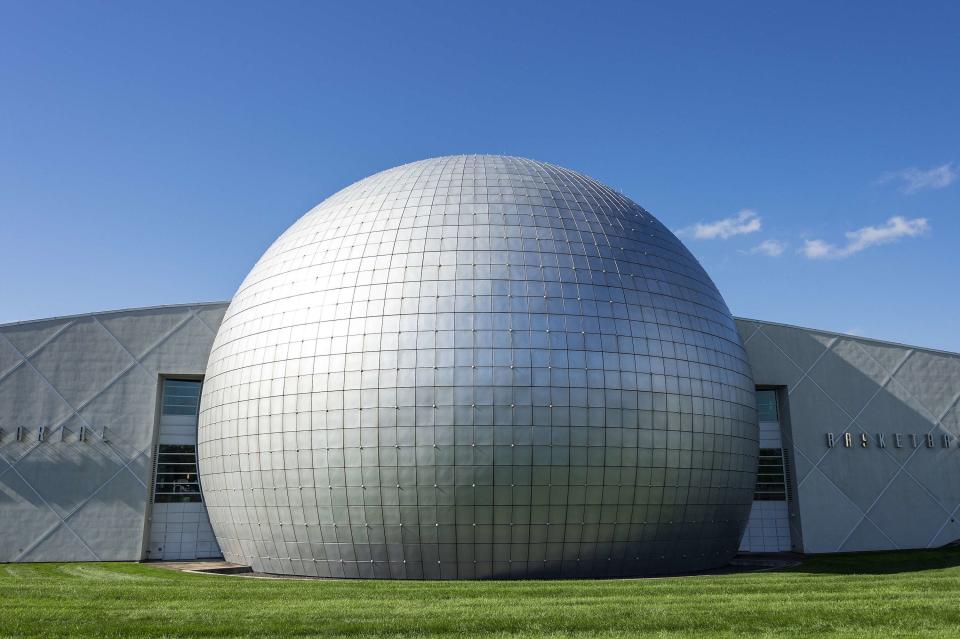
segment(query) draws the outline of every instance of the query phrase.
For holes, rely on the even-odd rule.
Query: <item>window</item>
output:
[[[168,379],[164,381],[162,405],[162,415],[198,415],[200,394],[202,383],[197,380],[186,380]]]
[[[775,390],[756,390],[756,397],[758,420],[761,422],[774,422],[778,421],[778,416],[777,393]]]
[[[175,444],[161,444],[158,449],[157,470],[154,492],[154,503],[202,502],[197,471],[196,450],[195,445]]]
[[[759,452],[757,481],[754,498],[755,501],[787,501],[786,475],[783,451],[778,448],[761,448]]]

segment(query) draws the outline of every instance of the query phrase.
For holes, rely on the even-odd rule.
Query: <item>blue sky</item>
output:
[[[735,314],[960,351],[960,3],[559,3],[165,2],[6,2],[0,12],[0,322],[140,305],[228,299],[263,250],[302,213],[343,186],[395,164],[443,154],[483,152],[526,156],[572,167],[619,189],[678,231],[714,279]]]

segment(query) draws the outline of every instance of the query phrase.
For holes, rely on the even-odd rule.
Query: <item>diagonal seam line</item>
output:
[[[134,363],[146,372],[146,370],[138,358],[132,354],[120,340],[102,323],[98,317],[94,315],[93,319],[96,324],[132,359]],[[121,374],[121,375],[131,369],[129,365]],[[114,382],[111,380],[103,390],[110,386]],[[84,405],[88,404],[90,400],[87,400]]]
[[[212,334],[210,335],[216,336],[216,331],[201,317],[199,315],[193,307],[190,307],[188,310],[195,318],[201,322],[204,326]]]
[[[905,474],[918,484],[935,502],[939,503],[940,500],[936,498],[933,493],[931,493],[929,489],[908,470],[907,469],[907,465],[910,461],[917,453],[923,446],[918,446],[913,449],[907,457],[907,458],[903,460],[903,463],[897,462],[900,466],[900,467],[890,480],[890,482],[884,488],[870,506],[871,509],[883,495],[890,486],[894,479],[900,476],[901,472]],[[957,395],[947,408],[933,426],[933,428],[931,428],[924,434],[924,438],[925,437],[940,427],[944,417],[948,416],[947,415],[960,398],[960,392]],[[943,511],[949,513],[945,507]],[[943,508],[942,503],[939,507]],[[894,456],[894,462],[896,459]]]
[[[910,356],[913,352],[911,348],[890,373],[884,368],[886,376],[882,383],[877,385],[877,390],[866,401],[857,414],[851,417],[849,413],[845,410],[812,378],[809,380],[822,392],[845,414],[851,418],[845,429],[849,429],[856,424],[858,419],[866,409],[893,378],[894,375]],[[831,453],[830,449],[827,449],[817,460],[814,464],[816,468]],[[899,464],[899,461],[894,458],[895,463]],[[883,366],[876,362],[882,369]],[[866,432],[861,428],[861,432]]]
[[[960,511],[960,503],[958,503],[950,513],[941,526],[926,544],[927,548],[931,547],[936,539],[947,525],[954,519],[958,511]],[[960,393],[958,393],[941,415],[938,421],[942,426],[942,421],[946,416],[960,401]]]
[[[77,504],[68,512],[64,516],[60,518],[60,522],[55,524],[39,536],[26,548],[14,558],[14,561],[19,561],[42,543],[59,528],[62,524],[66,525],[66,521],[87,504],[105,487],[126,469],[142,486],[143,484],[129,468],[131,464],[145,454],[149,447],[140,451],[130,459],[127,463],[122,465],[116,472],[99,486],[89,495]],[[79,539],[79,535],[71,529],[71,530]],[[94,557],[100,558],[94,553]]]
[[[794,452],[798,454],[806,460],[811,466],[807,471],[802,479],[797,482],[797,487],[798,493],[800,487],[806,480],[810,475],[812,470],[816,469],[816,465],[812,459],[798,447],[796,443],[791,441],[793,444],[793,448]]]
[[[136,361],[130,362],[118,373],[112,378],[97,392],[77,405],[76,412],[79,413],[79,411],[84,409],[108,390],[118,381],[124,377],[128,372],[137,366]]]
[[[813,470],[817,470],[862,514],[862,519],[858,521],[854,529],[861,524],[864,519],[871,522],[894,547],[900,547],[878,526],[869,518],[868,514],[857,505],[853,501],[833,480],[819,469],[819,465],[830,451],[828,449],[820,458],[811,470],[798,485],[798,490],[802,484],[811,476]],[[851,418],[850,414],[811,377],[809,377],[809,373],[817,364],[828,351],[831,352],[834,345],[840,340],[840,336],[834,336],[820,355],[803,374],[799,380],[794,384],[794,390],[805,379],[809,379],[838,409],[851,419],[850,424],[855,424],[855,418]],[[802,370],[792,358],[771,338],[764,333],[764,335],[789,361]],[[890,374],[891,380],[893,375],[912,353],[914,349],[911,349],[896,368],[894,372]],[[896,463],[898,463],[895,457],[887,451],[884,452]],[[865,406],[860,410],[860,414],[864,410]],[[793,391],[788,389],[788,395]],[[917,480],[911,476],[914,481]]]
[[[906,362],[917,350],[909,349],[907,353],[890,374],[883,384],[884,388],[893,381],[897,381],[898,385],[934,419],[934,424],[924,435],[928,435],[942,426],[942,421],[960,398],[960,392],[951,402],[939,417],[938,417],[904,385],[895,379],[896,375]],[[927,486],[909,471],[906,466],[920,448],[916,447],[901,464],[892,454],[887,453],[890,458],[900,466],[898,472],[894,475],[894,479],[902,472],[912,479],[929,497],[949,515],[949,512]],[[854,340],[864,353],[882,367],[882,364]]]
[[[70,413],[63,416],[60,420],[55,422],[50,425],[48,434],[52,435],[65,429],[65,424],[75,416],[83,418],[79,415],[79,411],[82,410],[125,375],[134,367],[134,363],[130,363],[114,378],[108,382],[106,386],[86,400]],[[34,445],[24,452],[14,463],[18,463],[32,453],[42,442],[35,442]],[[126,457],[117,453],[113,447],[108,447],[118,458],[122,462]],[[0,472],[1,478],[7,471]],[[92,427],[91,428],[92,434],[96,434]]]
[[[6,474],[16,464],[18,464],[44,443],[47,443],[44,441],[34,440],[31,446],[25,451],[14,461],[12,463],[8,461],[9,467],[0,473],[0,477]],[[69,416],[56,425],[51,427],[46,436],[52,436],[61,430],[62,423],[69,419]]]
[[[21,358],[21,361],[12,366],[10,369],[0,374],[0,382],[10,374],[20,367],[28,358],[32,357],[38,353],[66,330],[75,324],[77,320],[70,320],[45,339],[27,354],[23,354],[13,343],[9,338],[4,335],[14,349]]]
[[[69,525],[50,505],[19,471],[11,465],[11,469],[50,511],[56,517],[61,521],[62,525],[66,527],[91,554],[95,559],[100,560],[99,555],[91,549],[81,537]],[[0,459],[3,459],[2,455],[0,455]]]
[[[149,446],[140,450],[133,455],[128,460],[124,461],[125,457],[109,442],[105,442],[106,447],[115,455],[124,466],[126,468],[135,461],[143,454],[151,448]],[[141,484],[145,488],[147,488],[147,484],[131,470],[131,473],[136,481]],[[116,423],[116,420],[110,424]],[[149,455],[147,459],[151,459]],[[113,437],[111,434],[111,441]],[[126,440],[122,440],[126,443]]]
[[[779,346],[776,341],[766,334],[758,324],[757,329],[754,334],[760,333],[792,364],[801,372],[801,376],[794,383],[792,388],[788,387],[788,396],[792,393],[804,379],[807,379],[809,373],[819,362],[822,358],[832,347],[839,338],[835,336],[809,367],[805,370]],[[800,451],[803,456],[814,465],[810,470],[817,469],[824,456],[814,462],[811,458],[801,451]],[[798,482],[797,486],[798,490],[810,475],[809,470],[804,478]],[[811,377],[810,380],[818,389],[823,390]],[[801,450],[795,446],[795,450]]]
[[[958,511],[960,511],[960,504],[958,504],[945,520],[941,527],[937,531],[926,544],[926,547],[931,547],[936,539],[951,521],[953,521]]]
[[[869,514],[877,503],[883,496],[900,474],[903,473],[916,483],[932,500],[936,505],[949,515],[949,512],[931,492],[927,487],[905,468],[905,464],[917,453],[918,447],[902,463],[891,453],[885,449],[882,450],[888,457],[898,468],[889,481],[865,511],[861,520],[854,525],[838,546],[839,550],[864,520],[868,521],[876,527],[886,538],[892,542],[885,532],[870,519]],[[879,393],[882,390],[891,382],[896,374],[910,357],[915,353],[915,349],[908,349],[896,366],[888,373],[886,378],[875,393],[871,396],[860,410],[855,417],[853,417],[847,427],[856,426],[861,432],[866,433],[856,422],[860,415]],[[819,385],[813,378],[809,378],[812,383],[840,410],[850,418],[850,414]],[[869,354],[866,350],[861,348],[862,352],[872,359],[882,369],[886,370],[884,366]],[[816,463],[815,468],[819,469],[820,464],[831,451],[827,450]],[[923,404],[914,398],[922,407]],[[936,424],[928,433],[936,428]],[[929,409],[924,406],[924,409],[930,412]],[[820,471],[823,475],[829,479],[830,478]],[[804,479],[809,478],[809,473]],[[837,486],[838,490],[843,491]]]
[[[872,511],[876,505],[899,476],[903,474],[910,478],[916,484],[922,489],[929,494],[929,492],[920,481],[919,481],[901,466],[884,487],[865,511],[864,519],[873,522],[867,518],[866,514]],[[860,521],[851,529],[838,546],[838,549],[842,547],[860,524],[863,520]],[[944,508],[934,496],[930,495],[933,501],[946,513],[949,519],[951,513]],[[919,448],[914,449],[914,454]],[[880,531],[880,527],[874,524]],[[911,458],[913,454],[911,453]]]
[[[133,358],[135,363],[132,363],[114,379],[103,389],[84,403],[84,407],[86,406],[97,397],[98,397],[136,365],[140,365],[142,369],[143,367],[139,359],[147,356],[159,347],[188,323],[193,316],[188,314],[152,345],[138,358],[124,348],[125,351]],[[136,481],[146,488],[147,486],[136,474],[131,471]],[[123,461],[124,457],[115,451],[114,447],[107,445],[109,449]],[[129,461],[128,464],[137,459],[139,455],[134,455]],[[107,330],[108,333],[115,339],[117,338]],[[96,322],[100,323],[98,318]],[[148,448],[143,450],[149,450],[149,446]]]
[[[853,425],[863,412],[890,381],[895,373],[909,357],[913,351],[910,349],[890,373],[883,369],[887,374],[886,378],[878,386],[878,388],[865,403],[854,417],[829,395],[825,389],[816,382],[813,378],[809,378],[811,383],[815,385],[834,405],[850,419],[845,428],[848,429]],[[829,449],[820,456],[815,465],[819,466],[820,462],[830,453]]]
[[[882,528],[870,519],[865,511],[856,504],[828,475],[818,468],[813,468],[811,473],[815,470],[831,484],[845,500],[861,513],[861,517],[857,522],[854,529],[865,521],[869,521],[890,543],[893,548],[898,549],[901,547],[889,537]],[[842,542],[837,547],[838,551],[842,546]]]
[[[0,373],[0,383],[7,377],[12,374],[17,370],[25,363],[25,359],[21,357],[19,361],[17,362],[10,368],[7,371]]]
[[[811,466],[802,479],[798,479],[796,483],[797,487],[797,491],[799,494],[799,487],[815,467],[813,460],[799,448],[791,434],[786,433],[781,427],[781,438],[792,447],[790,449],[808,462]],[[794,465],[792,469],[795,474],[796,472],[796,468]]]
[[[93,425],[79,412],[108,389],[136,365],[142,366],[139,360],[120,344],[124,351],[133,358],[133,362],[130,363],[102,389],[75,408],[59,391],[6,335],[0,331],[0,335],[21,358],[23,363],[30,367],[41,380],[54,392],[73,414],[65,416],[58,424],[58,429],[74,415],[94,433]],[[154,350],[190,321],[192,315],[187,315],[148,349],[142,356],[146,356]],[[31,355],[37,352],[75,322],[70,322],[32,351]],[[93,316],[95,322],[103,328],[116,341],[115,336],[106,329],[96,316]],[[107,447],[122,461],[125,456],[119,455],[111,445]],[[18,462],[35,449],[35,445],[18,459]],[[142,480],[137,477],[137,481],[145,486]],[[11,470],[14,464],[9,464]]]
[[[24,356],[27,358],[32,358],[70,327],[76,324],[78,320],[74,319],[67,322],[39,344],[32,350]]]
[[[55,522],[47,529],[35,538],[31,543],[12,559],[12,562],[18,562],[22,560],[22,558],[30,553],[55,532],[63,526],[63,521],[61,520]]]
[[[145,486],[136,475],[129,467],[134,462],[144,456],[151,447],[148,446],[135,454],[128,462],[124,464],[110,477],[99,486],[89,495],[71,509],[64,517],[65,520],[70,518],[86,505],[104,488],[126,470],[140,483]]]
[[[133,368],[136,365],[132,362],[124,369],[102,389],[75,408],[69,404],[66,399],[62,397],[53,385],[36,370],[29,361],[28,363],[36,372],[57,394],[65,403],[70,410],[72,410],[72,414],[69,413],[51,427],[51,434],[60,431],[64,426],[64,424],[75,416],[79,418],[90,430],[92,434],[97,434],[92,425],[88,422],[80,412],[94,400],[101,395]],[[108,443],[106,448],[122,463],[127,457],[119,453],[116,448]],[[30,448],[13,463],[18,463],[32,453],[43,442],[37,442]],[[142,480],[137,477],[137,481],[143,484]]]
[[[79,412],[84,409],[108,390],[137,365],[149,375],[149,373],[138,358],[134,355],[99,321],[98,317],[93,316],[94,320],[108,333],[133,360],[113,378],[109,381],[96,393],[82,402],[76,409],[67,404],[84,423],[93,430],[92,427]],[[145,357],[155,350],[190,321],[191,316],[187,315],[142,354],[140,358]],[[126,456],[118,454],[111,445],[107,447],[122,461]],[[67,415],[57,425],[61,425],[70,419],[73,415]],[[138,477],[137,482],[143,483]]]
[[[11,469],[13,465],[20,463],[46,442],[34,441],[32,446],[0,473],[0,478],[4,475]],[[70,420],[74,415],[70,413],[58,422],[51,426],[47,436],[51,436],[64,430],[66,422]],[[118,463],[130,463],[138,457],[140,453],[135,454],[133,458],[125,462],[126,456],[119,453],[114,446],[107,443],[106,447],[116,458]],[[146,487],[142,480],[134,474],[135,479],[145,487]],[[128,367],[125,372],[130,370],[133,367]],[[109,457],[107,454],[103,456]],[[93,434],[96,434],[94,430]]]
[[[49,388],[59,397],[61,401],[81,419],[87,427],[91,425],[77,411],[70,402],[66,400],[60,392],[56,388],[36,367],[30,360],[26,358],[23,354],[5,334],[1,333],[0,334],[20,356],[24,358],[24,361]]]
[[[744,346],[756,335],[759,330],[758,324],[750,323],[750,325],[753,329],[749,336],[745,338],[742,342]]]
[[[192,315],[186,315],[183,319],[171,328],[168,332],[158,339],[158,340],[139,356],[139,358],[135,357],[138,361],[146,357],[160,346],[171,337],[191,320]]]
[[[793,387],[794,391],[804,380],[809,378],[815,385],[819,386],[813,379],[809,377],[809,373],[816,367],[819,362],[828,352],[832,352],[832,348],[840,338],[836,337],[832,338],[824,349],[809,367],[805,370],[800,367],[776,342],[767,336],[774,345],[799,369],[803,372],[802,376],[794,383]],[[788,395],[792,394],[792,390],[788,390]]]
[[[884,385],[885,387],[891,381],[896,381],[910,397],[912,399],[929,414],[930,417],[936,418],[935,413],[902,383],[895,379],[896,375],[910,357],[917,352],[915,349],[910,349],[907,355],[895,368],[890,374],[889,378]],[[879,365],[880,363],[869,353],[864,348],[860,347],[864,353]],[[935,419],[934,422],[939,423],[941,419]]]

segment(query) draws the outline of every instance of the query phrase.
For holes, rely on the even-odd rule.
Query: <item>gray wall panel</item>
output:
[[[793,453],[803,551],[828,552],[934,547],[960,538],[960,438],[960,355],[815,330],[744,319],[737,321],[758,385],[785,385],[791,426],[788,446]],[[846,432],[853,438],[853,445],[847,448],[842,440]],[[836,445],[827,446],[827,433],[833,433]],[[927,434],[933,436],[933,447],[927,446]],[[895,434],[900,433],[902,445],[896,446]],[[868,446],[861,446],[861,436],[866,434]],[[879,446],[878,435],[883,435],[885,446]]]
[[[203,374],[210,346],[228,305],[219,303],[121,311],[0,326],[0,561],[140,559],[148,506],[158,381],[160,374]],[[736,320],[758,385],[783,386],[789,426],[783,433],[792,456],[795,486],[792,527],[805,552],[857,551],[938,546],[960,538],[960,448],[960,355],[753,320]],[[328,451],[313,444],[310,416],[318,407],[279,399],[275,382],[254,384],[255,361],[247,359],[242,380],[258,399],[235,404],[226,415],[243,420],[238,429],[258,428],[263,454],[251,454],[251,439],[225,436],[216,439],[217,453],[203,459],[202,477],[243,477],[250,496],[242,505],[221,510],[232,519],[233,534],[221,537],[225,552],[234,557],[317,557],[353,542],[351,531],[303,525],[308,521],[332,521],[341,514],[377,525],[385,511],[371,509],[345,485],[341,504],[298,489],[317,481],[313,472],[339,453],[347,465],[346,451]],[[350,466],[400,465],[402,455],[390,447],[369,452],[351,451]],[[410,543],[368,543],[374,562],[416,554]],[[870,448],[841,446],[845,432],[870,436]],[[596,540],[599,526],[576,525],[566,533]],[[460,449],[476,465],[493,452]],[[278,513],[296,513],[268,531],[262,530]],[[650,463],[652,453],[638,446],[636,463]],[[494,486],[470,488],[500,490],[488,499],[515,498]],[[551,486],[541,487],[543,504],[549,511]],[[584,493],[567,499],[605,499],[605,495]],[[46,442],[36,441],[40,425],[48,427]],[[876,433],[885,435],[886,448],[876,447]],[[951,447],[942,447],[942,434],[953,435]],[[86,442],[78,442],[81,427],[90,428]],[[424,499],[436,499],[431,484],[424,489]],[[17,426],[25,428],[24,441],[14,440]],[[833,433],[838,445],[826,447],[827,432]],[[926,433],[935,435],[935,447],[926,447]],[[904,446],[896,448],[892,436],[900,432]],[[292,563],[274,563],[275,569],[291,570]],[[397,504],[397,509],[418,507],[416,502]],[[920,437],[920,446],[913,447],[910,433]],[[598,465],[616,461],[597,457]],[[454,439],[454,467],[459,463]],[[99,438],[106,426],[108,442]]]
[[[0,326],[0,504],[0,561],[140,560],[151,479],[156,404],[159,376],[169,374],[203,375],[215,331],[226,304],[214,303],[109,312]],[[37,441],[40,427],[46,428],[45,441]],[[23,440],[16,441],[17,427],[23,428]],[[80,441],[81,429],[86,429],[86,441]]]

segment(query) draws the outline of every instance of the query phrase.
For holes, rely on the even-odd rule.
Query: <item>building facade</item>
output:
[[[179,407],[172,399],[164,411],[164,390],[167,380],[202,381],[209,351],[228,303],[213,303],[108,312],[3,325],[0,331],[0,562],[176,559],[221,556],[203,505],[190,486],[165,490],[186,478],[158,482],[161,457],[165,455],[160,446],[195,443],[196,415],[169,414],[196,410],[187,389]],[[758,387],[759,469],[755,497],[740,551],[845,552],[939,547],[960,538],[960,355],[755,320],[736,320]],[[181,494],[180,501],[157,503],[157,493]],[[179,427],[168,432],[162,425],[180,420]]]
[[[402,165],[351,185],[308,212],[275,242],[249,274],[231,302],[127,310],[0,325],[0,561],[191,559],[218,556],[267,572],[327,577],[415,578],[592,577],[694,572],[725,565],[736,552],[836,552],[935,547],[960,539],[960,355],[732,316],[712,281],[676,236],[633,201],[582,174],[542,162],[501,156],[450,156]]]
[[[760,410],[761,450],[782,451],[787,476],[786,509],[763,498],[755,501],[744,542],[749,548],[770,549],[775,536],[778,549],[786,549],[784,530],[790,530],[790,549],[810,553],[937,547],[960,539],[960,404],[960,355],[868,339],[753,320],[737,320],[761,397],[766,396],[768,408]],[[753,540],[763,531],[759,545]],[[766,467],[776,470],[775,460]]]
[[[224,317],[208,364],[200,415],[199,450],[208,512],[226,559],[266,572],[330,577],[411,578],[587,577],[690,572],[726,565],[735,553],[752,503],[757,451],[753,380],[736,325],[719,292],[694,257],[660,221],[623,195],[572,170],[530,160],[498,156],[452,156],[405,164],[357,182],[313,208],[275,241],[241,284]]]
[[[219,554],[203,505],[188,481],[189,467],[179,466],[191,456],[196,444],[197,403],[190,404],[190,383],[198,385],[205,372],[209,351],[227,304],[194,304],[83,315],[0,326],[0,561],[175,559]],[[168,455],[177,450],[168,446],[185,446],[190,455]],[[187,468],[187,472],[175,476],[162,471]]]

